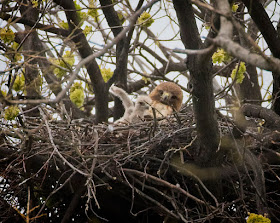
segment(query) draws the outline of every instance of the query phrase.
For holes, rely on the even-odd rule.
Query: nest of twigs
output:
[[[44,199],[36,216],[40,216],[48,207],[48,201],[52,200],[58,194],[79,194],[78,198],[83,198],[84,207],[87,213],[92,213],[102,219],[112,219],[116,217],[126,219],[134,219],[140,216],[151,216],[156,213],[160,218],[181,220],[185,222],[192,221],[202,222],[211,219],[227,219],[229,216],[236,221],[243,222],[247,215],[247,211],[256,212],[255,199],[256,199],[252,184],[248,176],[255,177],[250,169],[246,174],[240,173],[226,176],[220,179],[209,179],[205,181],[187,171],[182,173],[173,162],[194,163],[197,150],[197,140],[194,117],[191,111],[161,120],[153,120],[126,126],[107,124],[94,125],[89,120],[55,121],[48,120],[43,114],[41,120],[26,121],[25,128],[2,133],[7,137],[19,137],[19,141],[13,144],[9,143],[3,144],[9,153],[2,162],[6,162],[10,167],[5,169],[2,165],[2,173],[10,186],[8,190],[18,197],[20,193],[27,193],[19,185],[32,185],[33,190]],[[221,134],[230,134],[234,124],[226,119],[219,118],[219,125]],[[60,210],[71,216],[76,208],[60,206]],[[113,212],[117,205],[120,210],[120,216]],[[72,203],[76,196],[68,196]],[[221,168],[228,160],[225,156],[224,163],[220,164]],[[255,138],[250,145],[257,143]],[[21,174],[13,179],[17,172]],[[39,194],[47,191],[47,194]]]

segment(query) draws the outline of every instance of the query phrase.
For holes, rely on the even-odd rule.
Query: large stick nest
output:
[[[256,177],[253,169],[249,165],[247,171],[242,170],[228,157],[230,153],[225,153],[222,161],[218,167],[208,168],[199,168],[194,164],[199,151],[193,113],[189,110],[182,114],[162,120],[153,120],[126,126],[107,124],[93,125],[91,121],[81,120],[54,121],[48,120],[42,112],[42,119],[26,120],[24,128],[14,128],[14,126],[6,126],[2,131],[2,150],[1,171],[5,181],[9,186],[5,193],[20,197],[25,192],[20,185],[32,185],[33,189],[43,198],[42,191],[50,191],[45,195],[38,215],[44,213],[44,208],[48,207],[48,201],[64,190],[66,194],[73,193],[81,193],[87,210],[107,217],[102,210],[110,210],[110,202],[114,203],[111,196],[107,201],[106,194],[111,195],[128,205],[126,210],[124,205],[122,211],[136,215],[140,215],[149,211],[164,216],[185,221],[202,221],[214,218],[226,219],[230,216],[238,221],[244,221],[248,211],[257,212],[256,197],[258,193],[258,186],[253,183]],[[254,131],[250,130],[249,141],[243,144],[259,157],[264,153],[260,148],[261,143],[258,130]],[[233,123],[228,119],[219,118],[219,126],[221,135],[231,135],[234,127]],[[275,181],[279,168],[268,166],[271,171],[267,173],[266,179]],[[266,208],[276,200],[269,195],[268,204],[266,200],[261,201]],[[276,189],[273,185],[267,184],[266,193]],[[10,202],[12,197],[5,199]],[[45,188],[38,190],[33,188]]]

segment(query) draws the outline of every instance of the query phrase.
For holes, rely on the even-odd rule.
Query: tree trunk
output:
[[[249,65],[251,64],[246,64],[246,72],[245,77],[240,85],[240,92],[239,97],[242,101],[242,103],[249,103],[261,105],[262,98],[259,85],[258,82],[258,74],[255,66]]]
[[[123,54],[122,53],[124,50],[125,37],[117,43],[116,48],[116,61],[117,59],[116,67],[114,72],[114,76],[116,80],[117,85],[121,87],[122,89],[127,90],[127,63],[128,55],[127,53]],[[123,28],[118,16],[117,12],[114,9],[114,7],[111,0],[101,0],[100,3],[102,7],[102,10],[105,16],[106,20],[110,27],[115,37],[123,30]],[[124,108],[121,101],[118,97],[115,97],[114,100],[115,104],[114,105],[113,115],[114,119],[115,120],[119,119],[123,114],[124,112]]]
[[[216,152],[219,142],[219,134],[218,125],[215,113],[215,105],[211,71],[212,67],[211,60],[211,52],[206,55],[188,55],[187,60],[187,66],[190,72],[191,80],[191,91],[193,98],[194,111],[196,122],[196,126],[200,148],[198,162],[200,166],[208,166],[215,165]],[[203,46],[199,36],[191,3],[189,0],[186,1],[182,0],[173,0],[174,7],[179,21],[181,39],[187,49],[199,49]]]
[[[36,55],[33,49],[37,47],[36,34],[29,26],[25,25],[25,33],[24,37],[21,42],[24,54],[24,62],[25,60],[24,67],[25,69],[23,73],[25,78],[25,84],[26,88],[25,88],[27,95],[26,94],[27,99],[38,99],[41,97],[40,88],[41,88],[40,83],[40,77],[36,61],[36,56],[29,56],[34,54]],[[39,13],[37,9],[32,7],[27,1],[24,1],[25,4],[21,5],[20,10],[22,17],[27,18],[25,19],[36,21],[38,18]],[[39,111],[36,109],[25,114],[28,116],[39,116]],[[33,108],[33,105],[27,105],[25,110],[29,110]]]
[[[262,34],[268,46],[274,57],[279,58],[280,58],[280,39],[278,34],[270,20],[270,19],[265,10],[263,6],[259,0],[242,0],[242,1],[245,5],[247,8],[250,15],[256,24],[258,28]],[[273,105],[272,107],[275,112],[279,115],[280,115],[280,94],[279,96],[280,90],[280,74],[278,73],[273,72],[273,91],[272,96],[273,100]]]
[[[95,95],[96,105],[95,103],[96,112],[96,116],[95,123],[105,122],[109,121],[108,120],[108,88],[105,83],[102,76],[98,65],[95,59],[85,65],[88,73],[89,74]],[[76,12],[76,9],[73,0],[54,0],[57,4],[61,6],[65,9],[65,13],[68,21],[69,28],[72,34],[70,37],[74,42],[82,58],[85,58],[92,55],[92,50],[85,36],[80,28],[78,28],[80,22]]]
[[[244,74],[244,78],[241,84],[235,84],[238,85],[237,90],[238,97],[241,101],[241,103],[249,103],[261,105],[262,99],[262,98],[258,81],[258,74],[255,66],[248,64],[246,64],[246,73]],[[251,21],[248,25],[248,33],[253,40],[256,41],[258,34],[259,31],[254,22],[251,19]],[[248,49],[252,46],[251,45],[247,40],[241,33],[239,33],[237,29],[234,29],[234,36],[238,36],[240,45]],[[236,12],[240,13],[236,15],[240,20],[244,20],[244,9],[245,7],[242,3],[241,7],[238,7],[238,11]]]

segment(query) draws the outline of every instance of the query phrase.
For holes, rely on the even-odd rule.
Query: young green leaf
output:
[[[235,69],[232,70],[231,78],[234,79],[232,80],[236,79],[236,83],[242,84],[240,83],[242,83],[244,78],[245,78],[244,74],[246,71],[246,67],[244,62],[241,62],[238,66],[238,63],[235,68]],[[237,68],[239,67],[239,69]],[[238,69],[238,72],[237,70]]]

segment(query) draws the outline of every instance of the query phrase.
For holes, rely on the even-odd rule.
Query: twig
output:
[[[149,174],[146,173],[146,174],[137,170],[127,169],[128,168],[123,168],[123,171],[126,172],[130,173],[135,174],[141,177],[146,177],[144,178],[149,179],[157,182],[169,187],[169,188],[174,189],[178,191],[191,199],[199,203],[200,204],[206,205],[208,206],[205,202],[198,198],[192,195],[180,187],[172,184],[166,181]],[[214,206],[210,205],[211,209],[215,210],[216,208]]]
[[[44,113],[42,110],[42,109],[39,108],[40,113],[44,120],[48,133],[51,144],[54,149],[55,152],[62,160],[64,162],[72,169],[77,172],[81,174],[81,175],[88,176],[88,174],[83,172],[83,171],[80,170],[73,166],[69,161],[65,159],[59,151],[57,147],[54,142],[50,127],[49,128],[48,121]]]
[[[29,223],[30,216],[29,218],[30,214],[30,188],[28,185],[28,196],[27,203],[26,218],[26,223]]]
[[[100,209],[100,206],[95,194],[96,194],[96,190],[95,185],[93,179],[93,175],[97,160],[96,156],[92,161],[92,165],[88,177],[86,184],[88,191],[88,197],[86,205],[86,211],[88,208],[88,206],[90,202],[92,196],[94,198],[95,202],[96,206],[97,204],[98,209]],[[94,154],[96,155],[98,151],[98,146],[99,138],[98,133],[95,129],[94,131],[94,135],[93,136],[95,140],[94,149]]]
[[[214,45],[209,46],[208,48],[195,50],[191,49],[182,49],[176,48],[171,51],[177,53],[186,54],[195,55],[206,54],[210,52],[214,49]]]

